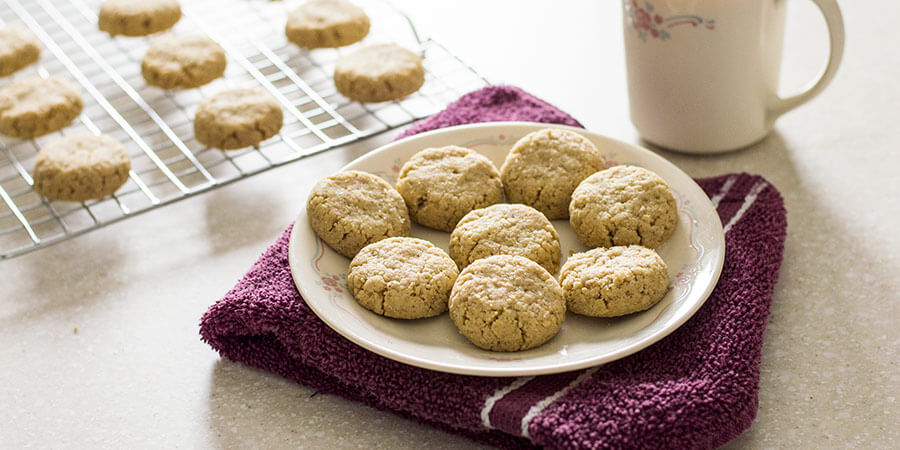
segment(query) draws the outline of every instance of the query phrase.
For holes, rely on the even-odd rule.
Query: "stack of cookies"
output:
[[[493,351],[518,351],[538,347],[559,333],[567,311],[595,317],[615,317],[646,310],[664,298],[669,284],[666,264],[654,250],[672,236],[678,220],[674,195],[662,179],[651,171],[633,166],[608,166],[602,152],[590,141],[573,131],[549,128],[531,133],[516,141],[499,170],[488,159],[473,150],[457,146],[423,149],[402,166],[395,188],[374,175],[352,171],[325,178],[314,187],[306,207],[312,228],[326,244],[350,259],[348,283],[352,296],[364,307],[386,317],[410,319],[436,316],[446,311],[462,335],[480,348]],[[560,270],[560,238],[551,220],[567,220],[580,241],[593,249],[571,255]],[[407,237],[410,221],[450,234],[449,253],[421,239]]]

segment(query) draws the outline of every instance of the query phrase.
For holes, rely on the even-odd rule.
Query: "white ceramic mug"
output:
[[[786,0],[623,0],[626,56],[631,120],[644,139],[662,147],[689,153],[716,153],[744,147],[763,139],[771,130],[776,118],[819,94],[833,78],[842,58],[844,41],[843,20],[836,0],[812,0],[824,15],[830,36],[830,58],[821,76],[800,94],[785,98],[777,95],[785,22]]]

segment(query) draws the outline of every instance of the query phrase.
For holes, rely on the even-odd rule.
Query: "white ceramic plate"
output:
[[[613,164],[631,164],[647,168],[659,174],[675,192],[679,210],[679,223],[673,236],[658,251],[669,267],[671,289],[659,303],[647,311],[615,319],[589,318],[569,312],[559,334],[539,348],[513,353],[496,353],[478,349],[459,334],[447,314],[432,318],[409,321],[381,317],[358,305],[347,290],[346,277],[349,260],[327,247],[310,229],[305,210],[297,217],[290,240],[289,257],[292,274],[298,289],[314,312],[334,330],[362,347],[389,358],[412,365],[452,373],[491,376],[516,376],[563,372],[610,362],[641,350],[677,329],[699,309],[718,281],[724,258],[724,235],[719,217],[706,195],[690,177],[668,161],[645,149],[580,129],[571,128],[594,142]],[[344,168],[371,172],[394,184],[401,166],[415,153],[427,147],[459,145],[476,150],[491,159],[499,168],[512,145],[525,134],[549,126],[535,123],[504,122],[460,126],[427,132],[381,147],[353,161]],[[570,252],[587,250],[577,239],[568,221],[553,221],[560,236],[564,263]],[[450,235],[414,225],[410,235],[428,240],[447,250]]]

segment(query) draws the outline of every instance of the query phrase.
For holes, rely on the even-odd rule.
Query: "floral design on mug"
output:
[[[667,40],[671,37],[669,29],[682,25],[701,26],[709,30],[714,30],[716,26],[714,19],[705,19],[696,15],[676,15],[664,17],[656,12],[653,4],[646,0],[643,7],[638,4],[638,0],[624,0],[626,13],[631,27],[637,32],[640,39],[645,42],[648,35],[654,39]]]

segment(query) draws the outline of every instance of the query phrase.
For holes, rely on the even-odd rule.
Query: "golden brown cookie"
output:
[[[345,171],[322,179],[313,188],[307,201],[307,212],[311,227],[324,242],[337,252],[352,259],[363,247],[386,238],[408,236],[410,229],[410,221],[406,207],[401,196],[392,186],[382,179],[374,175],[358,171]]]
[[[368,34],[370,26],[370,20],[363,10],[345,0],[309,0],[288,14],[285,33],[289,41],[299,46],[307,49],[340,47],[352,44],[361,40]]]
[[[606,161],[604,157],[591,141],[574,132],[561,129],[548,128],[530,133],[516,142],[506,158],[501,170],[506,197],[509,202],[526,204],[542,212],[551,220],[567,218],[572,193],[581,181],[595,172],[605,168]]]
[[[615,317],[649,309],[663,298],[668,290],[668,275],[666,262],[654,251],[643,246],[634,245],[606,248],[598,248],[570,256],[561,271],[560,278],[568,309],[575,313],[598,317]]]
[[[0,89],[0,133],[19,138],[34,138],[60,129],[68,125],[81,113],[83,106],[82,97],[74,87],[67,82],[55,77],[46,78],[34,77],[12,83]]]
[[[454,262],[444,251],[425,240],[407,237],[395,237],[381,240],[365,247],[354,257],[350,264],[347,278],[350,291],[359,304],[377,314],[399,319],[415,319],[439,315],[446,311],[451,290],[459,272]]]
[[[493,351],[521,351],[540,346],[558,333],[565,318],[566,306],[561,287],[550,274],[536,263],[524,257],[509,255],[496,255],[474,261],[461,272],[451,292],[449,303],[450,316],[460,333],[478,347]]]
[[[112,35],[143,36],[169,29],[181,19],[181,9],[177,0],[107,0],[101,5],[98,17],[98,28]]]
[[[552,274],[558,270],[561,253],[558,233],[550,222],[543,214],[531,207],[520,204],[498,204],[474,210],[465,215],[452,232],[449,245],[449,254],[461,269],[474,261],[489,256],[502,254],[523,256],[537,263]]]
[[[41,48],[38,40],[31,31],[24,27],[19,25],[7,25],[0,29],[0,76],[8,76],[21,69],[36,62],[40,56]]]
[[[112,194],[127,181],[131,165],[130,158],[121,143],[106,135],[75,135],[59,139],[40,149],[37,156],[33,173],[34,189],[48,199],[80,202],[92,199],[99,199]]]
[[[208,37],[201,35],[164,35],[151,42],[142,60],[141,67],[142,74],[147,84],[165,89],[186,89],[199,87],[221,77],[224,73],[226,66],[226,54],[220,45]]]
[[[405,163],[401,169],[397,183],[397,189],[405,201],[411,217],[419,224],[442,231],[452,231],[460,219],[472,210],[481,208],[503,201],[503,192],[499,173],[494,165],[485,157],[472,150],[456,146],[449,146],[437,148],[428,148],[417,153]]]
[[[283,125],[283,112],[278,101],[261,88],[250,88],[248,89],[236,89],[220,92],[202,101],[195,114],[194,131],[196,139],[205,145],[225,150],[254,146],[278,133]]]
[[[590,247],[604,247],[637,244],[652,248],[658,248],[673,234],[678,221],[675,197],[663,179],[651,171],[635,166],[620,165],[597,173],[584,180],[573,193],[570,208],[570,222],[575,233],[584,244]]]
[[[364,102],[381,102],[402,98],[416,91],[424,84],[425,74],[421,56],[395,44],[381,44],[361,48],[343,57],[337,62],[334,73],[335,86],[341,94],[353,100]]]

